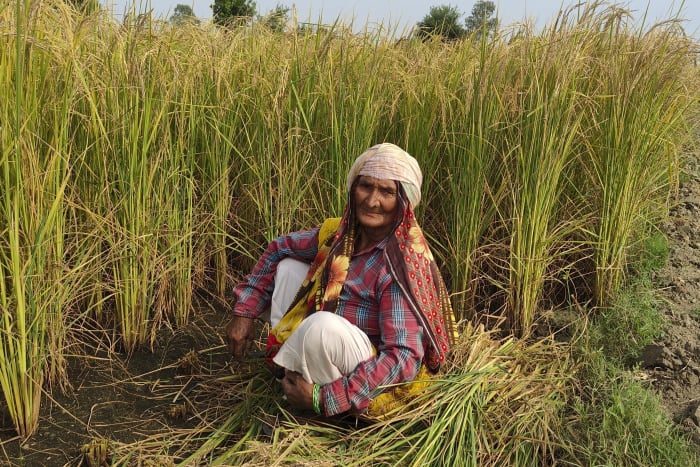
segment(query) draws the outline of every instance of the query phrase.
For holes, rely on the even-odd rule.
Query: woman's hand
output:
[[[313,388],[313,384],[306,382],[300,373],[287,370],[285,370],[285,376],[281,382],[283,391],[288,401],[293,408],[308,410],[314,411],[312,394]]]
[[[255,328],[255,320],[251,318],[235,316],[227,323],[225,330],[227,343],[229,352],[237,359],[242,359],[246,352],[250,350],[253,344]]]

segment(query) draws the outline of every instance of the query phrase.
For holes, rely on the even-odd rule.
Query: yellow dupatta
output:
[[[333,236],[337,231],[342,218],[329,218],[324,221],[320,228],[318,246],[318,252],[298,292],[289,309],[271,332],[278,344],[284,343],[291,334],[311,310],[315,311],[314,303],[321,292],[321,280],[332,244]]]

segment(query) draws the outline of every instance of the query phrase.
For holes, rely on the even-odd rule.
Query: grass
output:
[[[700,308],[696,308],[692,310],[691,311],[691,315],[696,321],[700,321]]]
[[[610,307],[597,313],[595,318],[596,326],[590,329],[591,347],[596,348],[601,348],[606,356],[612,360],[621,364],[630,365],[638,358],[645,346],[663,336],[664,332],[664,321],[658,308],[659,300],[655,297],[653,285],[648,278],[634,280],[618,295],[614,304]]]
[[[653,235],[649,235],[631,256],[638,258],[630,266],[630,278],[624,288],[619,291],[610,307],[598,311],[595,316],[595,325],[588,330],[589,347],[602,350],[607,359],[621,366],[632,366],[642,352],[645,346],[664,336],[665,324],[660,309],[661,302],[656,293],[652,279],[652,273],[665,265],[668,258],[668,241],[662,233],[656,231]]]
[[[24,438],[29,437],[38,427],[41,389],[48,377],[50,383],[61,383],[65,377],[64,358],[65,312],[74,296],[72,268],[67,267],[67,247],[73,242],[65,240],[65,231],[69,228],[71,219],[66,199],[70,175],[70,142],[63,126],[69,106],[68,99],[62,99],[49,109],[44,109],[53,91],[32,84],[30,70],[34,69],[45,75],[53,58],[51,50],[37,50],[27,53],[29,33],[43,35],[29,21],[29,3],[17,1],[14,13],[16,18],[14,34],[16,48],[3,48],[3,93],[6,97],[1,109],[4,124],[0,135],[3,147],[0,162],[5,189],[1,197],[0,288],[0,385],[8,411],[18,434]],[[40,126],[34,116],[42,112],[47,120]],[[80,264],[72,264],[77,270]]]
[[[560,459],[564,465],[580,465],[585,458],[585,465],[644,465],[653,466],[682,465],[695,465],[698,461],[697,447],[682,435],[663,410],[658,396],[633,377],[629,371],[622,370],[599,353],[585,355],[586,363],[580,379],[585,382],[585,390],[571,405],[569,432],[571,452],[563,455]]]

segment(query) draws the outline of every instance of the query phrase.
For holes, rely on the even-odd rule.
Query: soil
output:
[[[662,404],[682,430],[688,434],[700,449],[700,163],[696,157],[688,157],[686,172],[680,187],[678,201],[671,210],[669,218],[662,227],[669,241],[669,257],[666,266],[656,274],[655,280],[662,298],[662,309],[668,326],[662,339],[646,347],[641,357],[642,366],[660,397]]]
[[[84,343],[86,348],[94,349],[94,355],[82,355],[70,361],[68,371],[71,387],[64,390],[59,388],[49,389],[43,394],[39,430],[25,443],[17,437],[4,407],[0,406],[0,466],[54,467],[65,466],[81,467],[106,466],[113,455],[120,459],[128,456],[129,445],[153,436],[172,435],[197,425],[197,415],[191,413],[192,396],[200,397],[191,393],[203,379],[214,374],[227,374],[231,359],[222,339],[222,331],[231,313],[221,305],[215,306],[204,303],[197,306],[200,311],[188,325],[177,330],[163,329],[157,337],[153,351],[146,349],[127,355],[105,347],[106,336],[96,336],[93,343]],[[173,464],[164,460],[141,462],[141,455],[136,453],[129,465],[169,466]],[[200,407],[216,403],[211,396],[208,401],[197,403]],[[119,445],[121,453],[114,452]]]
[[[71,388],[64,392],[58,389],[48,390],[43,399],[40,426],[36,434],[24,443],[17,437],[5,410],[0,407],[0,465],[17,466],[83,466],[108,464],[91,461],[98,458],[105,439],[117,440],[124,444],[191,424],[191,417],[180,411],[194,374],[201,372],[200,364],[211,368],[225,369],[230,360],[221,338],[221,332],[229,314],[221,305],[205,304],[190,325],[176,331],[166,330],[160,334],[154,352],[144,351],[129,356],[116,354],[98,345],[93,355],[72,360],[69,369]],[[675,423],[700,448],[700,162],[692,158],[680,188],[678,200],[662,227],[669,241],[669,259],[665,267],[655,275],[667,324],[665,336],[645,349],[641,357],[642,371]]]

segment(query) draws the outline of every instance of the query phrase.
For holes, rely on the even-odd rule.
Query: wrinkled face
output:
[[[357,220],[364,231],[374,237],[387,236],[392,229],[398,208],[398,196],[397,183],[392,180],[383,180],[368,176],[360,176],[353,194]]]

